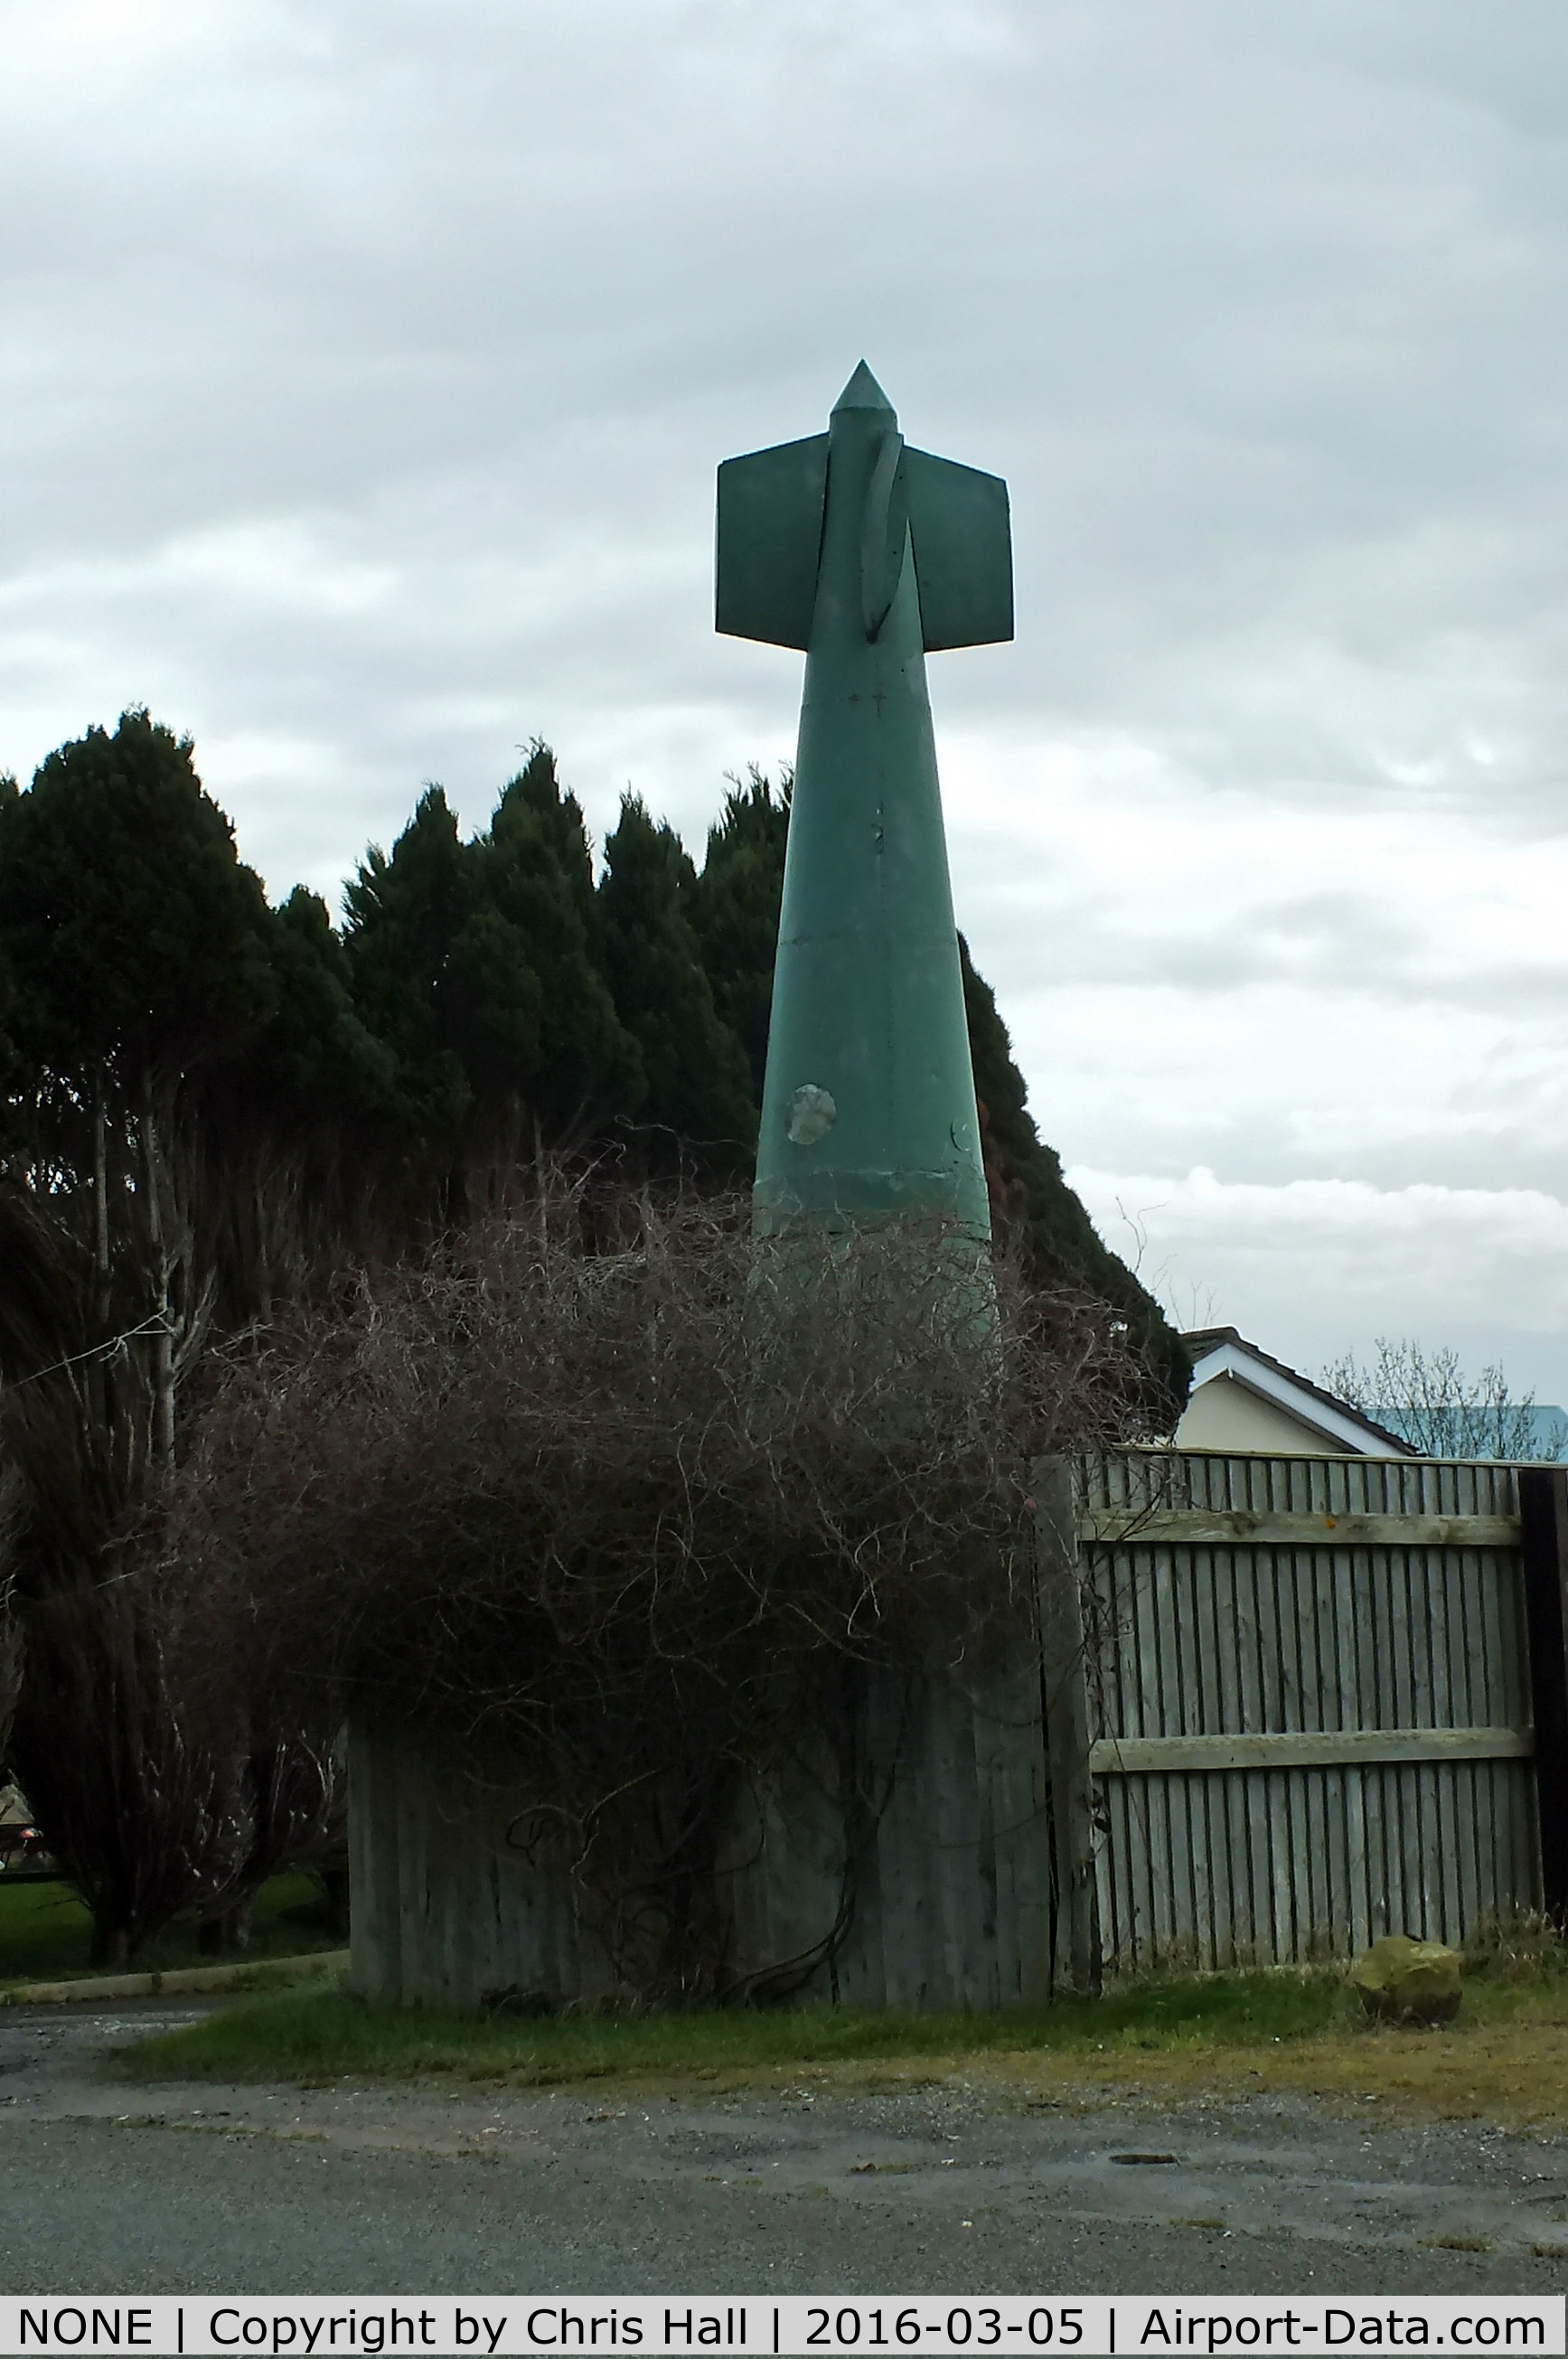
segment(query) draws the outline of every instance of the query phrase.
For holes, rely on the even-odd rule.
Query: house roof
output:
[[[1181,1338],[1192,1363],[1194,1387],[1216,1376],[1231,1376],[1358,1454],[1413,1457],[1421,1454],[1411,1443],[1252,1343],[1231,1326],[1187,1332]]]

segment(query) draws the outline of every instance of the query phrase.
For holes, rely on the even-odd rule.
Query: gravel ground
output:
[[[539,2290],[564,2293],[924,2292],[1553,2293],[1568,2276],[1568,2137],[1498,2132],[1475,2123],[1385,2123],[1373,2104],[1332,2108],[1275,2093],[1170,2103],[1123,2092],[1061,2090],[1048,2101],[986,2073],[859,2091],[810,2076],[797,2087],[674,2098],[599,2091],[508,2093],[469,2083],[286,2089],[164,2084],[138,2089],[98,2073],[103,2051],[196,2011],[152,2006],[0,2012],[0,2291],[383,2294]]]

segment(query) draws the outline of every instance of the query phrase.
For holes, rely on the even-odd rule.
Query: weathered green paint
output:
[[[855,1225],[892,1217],[944,1218],[982,1237],[989,1226],[923,650],[1011,637],[1011,575],[1006,488],[999,479],[906,449],[886,396],[862,363],[833,411],[829,434],[732,461],[720,470],[717,615],[720,629],[808,649],[754,1200],[758,1230],[772,1234],[795,1224]]]
[[[727,461],[719,468],[715,624],[719,632],[804,650],[808,647],[816,594],[825,497],[829,438],[825,433]]]

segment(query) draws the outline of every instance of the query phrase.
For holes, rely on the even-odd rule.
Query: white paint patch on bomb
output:
[[[829,1091],[808,1082],[796,1088],[790,1099],[787,1136],[791,1144],[800,1147],[813,1146],[830,1130],[837,1117],[836,1103]]]

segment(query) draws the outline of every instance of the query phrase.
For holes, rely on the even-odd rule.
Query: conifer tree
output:
[[[347,892],[346,951],[359,1014],[394,1058],[405,1115],[413,1131],[473,1166],[490,1158],[526,1160],[545,1147],[574,1146],[641,1101],[644,1086],[638,1046],[618,1016],[602,963],[600,921],[583,816],[574,798],[561,794],[550,749],[536,743],[524,767],[504,788],[488,829],[465,843],[441,788],[428,788],[388,858],[372,846]]]
[[[1191,1372],[1180,1341],[1133,1272],[1102,1242],[1080,1200],[1064,1180],[1058,1153],[1041,1141],[1027,1106],[1027,1086],[1013,1057],[1008,1031],[997,1009],[994,992],[974,966],[963,935],[959,943],[984,1159],[994,1213],[1018,1235],[1036,1279],[1042,1284],[1076,1284],[1122,1313],[1160,1381],[1177,1402],[1184,1398]]]
[[[243,1072],[244,1088],[265,1098],[270,1109],[291,1125],[392,1116],[397,1108],[397,1072],[392,1050],[366,1026],[355,1006],[348,956],[321,897],[298,885],[272,916],[271,944],[276,993],[274,1012]]]
[[[605,847],[605,868],[599,888],[605,968],[618,1014],[640,1049],[648,1093],[640,1119],[651,1162],[666,1166],[689,1157],[709,1169],[740,1172],[754,1150],[757,1117],[745,1049],[720,1015],[691,915],[695,872],[672,828],[652,821],[639,798],[628,793],[623,799],[619,821]]]
[[[604,970],[601,918],[593,889],[591,857],[581,807],[560,785],[554,755],[541,741],[535,741],[523,769],[505,788],[479,851],[479,873],[485,901],[501,918],[539,979],[539,1012],[532,1062],[487,1077],[521,1093],[546,1144],[573,1147],[613,1117],[636,1111],[646,1089],[639,1047],[619,1017]]]
[[[25,1054],[49,1074],[83,1078],[99,1067],[124,1087],[147,1072],[184,1073],[234,1049],[256,1034],[272,1009],[273,990],[266,902],[258,878],[237,859],[232,828],[196,777],[191,745],[132,708],[112,734],[99,727],[47,757],[25,795],[12,782],[0,798],[0,930],[16,995],[11,1026]]]
[[[473,1095],[462,1048],[463,1016],[453,952],[479,901],[473,861],[459,839],[456,820],[440,786],[428,786],[388,856],[372,844],[345,891],[344,942],[356,1009],[367,1028],[393,1059],[399,1107],[411,1128],[422,1137],[453,1139]],[[527,1026],[537,1017],[532,972],[525,966],[517,981],[514,1021]]]
[[[258,878],[239,862],[230,824],[196,777],[191,745],[133,708],[112,734],[94,727],[42,763],[28,792],[0,795],[0,956],[11,976],[15,1075],[12,1092],[13,1178],[33,1187],[49,1220],[77,1234],[92,1262],[93,1321],[153,1321],[153,1455],[166,1460],[171,1451],[178,1361],[204,1323],[218,1277],[193,1229],[184,1134],[202,1082],[254,1044],[277,1007],[271,920]]]
[[[787,772],[779,789],[753,764],[745,781],[733,780],[720,816],[709,830],[703,866],[691,895],[691,913],[719,1015],[739,1038],[746,1053],[754,1101],[760,1108],[765,1076],[772,989],[792,780]]]
[[[224,1244],[234,1142],[213,1145],[206,1098],[256,1046],[278,1010],[275,928],[257,878],[239,863],[228,821],[200,786],[190,743],[130,710],[112,734],[97,728],[48,757],[27,791],[0,790],[0,958],[10,977],[9,1147],[0,1190],[0,1438],[13,1496],[8,1543],[26,1666],[11,1745],[35,1811],[93,1908],[95,1955],[120,1956],[182,1905],[217,1897],[245,1857],[265,1874],[267,1845],[239,1799],[252,1744],[276,1767],[280,1739],[252,1725],[242,1676],[206,1726],[172,1674],[157,1593],[136,1575],[133,1537],[147,1526],[175,1454],[178,1397],[213,1319],[224,1315]]]

